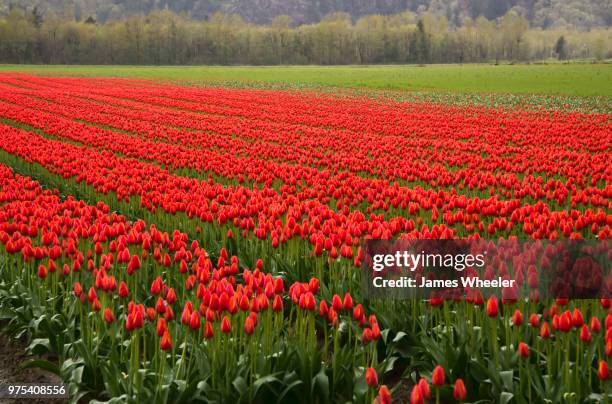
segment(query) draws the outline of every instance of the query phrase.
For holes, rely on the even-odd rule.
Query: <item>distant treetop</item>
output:
[[[514,10],[527,19],[532,27],[548,28],[553,27],[573,27],[586,29],[594,27],[609,27],[612,23],[612,8],[609,0],[411,0],[211,0],[16,0],[0,1],[0,14],[6,14],[14,7],[32,10],[35,6],[39,12],[52,14],[65,18],[79,21],[91,18],[100,23],[133,15],[146,14],[158,10],[170,10],[196,20],[207,20],[215,13],[238,14],[247,22],[259,24],[271,24],[279,16],[289,16],[293,25],[309,24],[321,21],[325,16],[333,12],[345,12],[354,22],[365,15],[386,14],[394,14],[406,11],[422,13],[427,11],[445,17],[451,25],[460,26],[467,17],[474,19],[482,15],[490,20],[500,17],[510,10]]]

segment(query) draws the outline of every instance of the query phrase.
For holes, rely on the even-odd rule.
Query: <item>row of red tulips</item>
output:
[[[390,187],[380,193],[387,201],[391,197],[391,212],[386,213],[392,228],[375,229],[367,232],[375,237],[383,236],[390,230],[392,235],[402,231],[410,231],[424,221],[418,217],[416,222],[391,215],[408,213],[416,215],[423,211],[431,211],[431,219],[425,221],[432,225],[437,223],[453,227],[450,235],[470,235],[476,233],[492,235],[512,234],[515,223],[522,224],[522,231],[532,237],[557,237],[560,231],[565,237],[581,237],[586,228],[601,238],[606,236],[611,218],[599,206],[595,212],[591,208],[584,211],[551,211],[539,202],[535,204],[521,204],[518,200],[500,201],[496,198],[482,199],[477,197],[471,198],[443,192],[402,190],[403,197],[388,195]],[[354,204],[344,204],[340,194],[335,191],[330,195],[324,196],[315,188],[310,190],[287,187],[282,187],[279,192],[272,189],[250,189],[238,187],[236,197],[210,199],[209,195],[202,195],[209,200],[199,205],[209,206],[214,215],[221,209],[221,220],[235,220],[241,216],[240,225],[243,229],[251,226],[247,214],[254,216],[257,211],[259,222],[263,219],[259,213],[262,206],[268,206],[268,223],[259,223],[255,234],[263,238],[269,233],[276,242],[284,240],[310,221],[300,218],[307,212],[314,225],[322,222],[329,216],[339,216],[340,221],[364,219],[357,207],[372,196],[370,191],[363,193]],[[99,148],[165,165],[171,165],[172,155],[168,149],[171,145],[144,143],[131,136],[100,130],[88,136],[77,130],[70,130],[71,122],[50,116],[37,117],[31,111],[26,114],[8,105],[1,112],[6,116],[35,126],[61,138],[66,138]],[[600,192],[594,187],[591,203],[595,206],[608,204],[608,188]],[[269,203],[245,207],[245,195],[250,199],[274,199]],[[295,224],[288,220],[284,227],[275,226],[278,217],[289,213]],[[128,190],[116,189],[120,198],[140,192],[131,185]],[[164,209],[194,211],[191,206],[182,207],[175,204]],[[356,189],[373,190],[374,179]],[[365,231],[360,228],[346,229],[353,235],[360,235]],[[326,206],[335,199],[338,213]],[[281,202],[290,199],[295,194],[293,206]],[[143,202],[152,209],[157,200]],[[236,204],[225,211],[220,204]],[[318,183],[318,176],[314,175],[309,181]],[[380,201],[374,202],[370,207],[379,207]],[[307,209],[322,217],[315,218]],[[322,243],[321,238],[331,236],[324,233],[318,240]],[[202,213],[196,210],[195,214],[201,217]],[[342,186],[346,190],[351,184],[347,184]],[[346,243],[349,248],[355,243]],[[225,188],[226,193],[234,190]],[[339,235],[343,241],[346,236]],[[352,210],[349,205],[356,205]]]
[[[2,242],[17,274],[24,271],[20,255],[29,259],[23,286],[33,289],[41,280],[52,288],[62,276],[80,277],[75,292],[84,304],[78,306],[84,320],[83,344],[95,350],[100,341],[130,340],[114,350],[100,352],[104,360],[87,367],[118,362],[129,366],[112,369],[134,376],[126,387],[98,386],[93,390],[132,395],[167,385],[167,391],[183,386],[215,392],[226,399],[239,392],[249,400],[299,398],[390,402],[389,390],[380,384],[406,384],[411,392],[399,397],[411,402],[489,399],[496,402],[571,401],[608,401],[608,358],[612,353],[612,319],[609,301],[559,299],[554,303],[533,299],[473,297],[456,302],[441,299],[398,301],[371,300],[362,306],[353,304],[351,294],[361,301],[359,286],[360,243],[366,238],[470,238],[487,237],[544,238],[610,238],[611,172],[607,165],[611,132],[608,116],[450,107],[335,98],[280,92],[185,88],[124,80],[46,79],[18,75],[0,77],[0,115],[9,120],[0,127],[0,160],[68,194],[109,204],[97,207],[117,230],[72,226],[69,219],[80,215],[55,211],[54,232],[24,220],[44,213],[8,211]],[[493,272],[517,275],[526,261],[511,255]],[[113,218],[109,208],[159,226],[146,228],[144,222]],[[156,229],[180,229],[199,240],[194,247],[181,232],[170,235]],[[276,283],[279,273],[293,285],[286,295]],[[53,291],[46,296],[67,296],[66,287]],[[142,373],[136,360],[130,364],[128,356],[141,357]],[[254,270],[237,271],[238,263]],[[181,311],[181,321],[174,320],[174,311]],[[263,257],[266,265],[257,264],[254,257]],[[74,346],[81,332],[73,331]],[[75,360],[85,354],[69,352]]]
[[[71,198],[61,200],[56,191],[46,191],[28,177],[15,176],[6,166],[0,164],[0,248],[6,260],[0,278],[4,284],[23,285],[35,298],[30,304],[40,306],[47,315],[70,315],[74,305],[72,295],[81,302],[75,314],[78,327],[61,331],[70,335],[73,345],[80,341],[95,357],[87,371],[95,373],[95,367],[112,369],[115,373],[102,374],[105,388],[111,388],[109,379],[124,371],[130,377],[124,389],[115,386],[113,394],[142,399],[152,393],[143,388],[148,381],[143,379],[141,370],[153,371],[156,382],[166,390],[154,390],[153,399],[168,398],[170,385],[177,380],[208,380],[207,387],[226,399],[237,393],[228,384],[237,379],[236,363],[244,362],[243,376],[251,384],[280,370],[273,357],[290,349],[306,354],[320,350],[322,363],[305,367],[312,377],[320,373],[331,381],[331,396],[322,395],[323,400],[348,394],[348,398],[365,399],[342,387],[341,380],[352,386],[355,382],[352,375],[360,374],[372,389],[380,386],[371,380],[376,371],[370,366],[377,366],[376,343],[381,334],[376,316],[367,316],[362,305],[354,303],[350,293],[341,298],[335,294],[329,304],[317,296],[319,281],[315,277],[306,283],[295,282],[286,292],[283,279],[264,273],[264,261],[258,260],[253,270],[241,269],[237,256],[231,256],[222,247],[215,262],[205,248],[178,231],[169,234],[141,221],[130,222],[100,203],[96,207]],[[340,354],[346,346],[355,354],[348,370]],[[63,352],[61,346],[52,346],[62,363],[69,359],[71,352]],[[388,388],[381,386],[381,402],[389,402]],[[211,365],[203,371],[196,359],[204,358]],[[248,391],[248,400],[261,399],[256,392]],[[366,364],[371,367],[365,373],[360,364]],[[301,373],[302,383],[312,383]],[[181,315],[175,319],[175,311],[182,308]],[[103,397],[111,392],[95,391]]]
[[[566,197],[593,180],[596,184],[600,172],[606,179],[605,158],[609,123],[605,115],[530,116],[522,114],[512,123],[525,126],[514,130],[503,116],[486,125],[471,117],[471,112],[464,109],[439,112],[446,123],[450,113],[459,126],[449,133],[448,123],[443,125],[444,133],[438,133],[430,139],[415,130],[424,124],[411,114],[416,106],[409,107],[404,120],[416,127],[400,139],[383,131],[365,137],[363,131],[331,133],[338,142],[330,142],[330,130],[345,126],[335,126],[316,134],[305,134],[303,143],[299,135],[305,128],[266,127],[251,134],[241,112],[248,115],[261,110],[244,107],[233,118],[231,111],[223,115],[198,115],[185,110],[185,106],[175,105],[179,110],[126,101],[124,89],[63,86],[61,82],[51,86],[39,82],[35,87],[16,92],[14,87],[6,87],[2,97],[25,107],[33,107],[81,121],[87,121],[190,147],[205,148],[209,154],[219,150],[233,160],[223,172],[235,178],[246,173],[236,168],[236,161],[249,164],[247,159],[235,159],[234,154],[246,156],[259,155],[262,159],[289,162],[301,167],[313,166],[319,169],[346,170],[342,163],[353,160],[364,167],[349,170],[355,174],[375,169],[370,175],[382,176],[381,170],[390,167],[405,176],[411,172],[427,184],[434,178],[441,187],[449,175],[453,178],[447,185],[465,185],[482,189],[499,188],[498,194],[504,198],[508,192],[519,198],[530,196],[534,199],[545,197],[563,202]],[[539,184],[532,178],[520,180],[515,174],[531,174],[523,165],[551,159],[549,175],[573,180],[569,185],[555,181]],[[478,148],[471,142],[464,142],[466,135],[459,132],[462,127],[469,135],[476,128],[483,130],[483,125],[496,133],[479,138]],[[507,145],[516,143],[512,138],[504,139],[516,130],[533,137],[533,144]],[[289,107],[273,116],[265,111],[257,122],[267,122],[271,119],[286,123]],[[184,158],[175,154],[176,164],[185,164],[208,171],[211,167],[191,158]],[[579,138],[584,146],[572,145],[575,133],[588,130],[593,136]],[[222,129],[209,126],[213,120],[226,125],[236,119],[236,126]],[[451,156],[442,154],[434,160],[431,149],[438,153],[451,149],[458,160],[454,163]],[[231,90],[222,90],[229,94],[214,93],[216,103],[233,95]],[[409,160],[401,159],[401,150],[419,151]],[[130,92],[136,100],[140,92],[149,93],[153,90],[145,88]],[[268,178],[265,168],[253,176],[261,179]],[[104,92],[115,96],[96,99],[96,92]],[[384,118],[384,106],[381,110],[368,116]],[[258,102],[257,93],[248,93],[254,103]],[[497,109],[480,112],[504,115]],[[576,159],[576,148],[581,149],[582,159]],[[412,168],[402,168],[401,164],[418,164]],[[385,143],[386,135],[392,143],[388,146],[379,146]],[[389,181],[402,178],[384,175]],[[431,126],[439,122],[429,116]],[[430,115],[433,107],[428,105],[425,109]],[[318,162],[300,160],[315,157]],[[464,182],[466,173],[470,175],[470,182]],[[344,107],[344,103],[336,101],[336,107]],[[275,177],[284,174],[273,169]],[[8,76],[7,82],[20,81]],[[124,104],[119,106],[109,105],[110,102]],[[497,176],[500,171],[511,175]],[[580,204],[581,195],[573,200]],[[587,196],[596,191],[592,187]],[[509,156],[515,156],[516,161],[511,161]],[[234,96],[246,97],[240,92]],[[403,138],[411,143],[402,144]],[[470,167],[463,170],[467,161]],[[563,156],[570,150],[572,155]],[[284,182],[290,178],[285,174]]]

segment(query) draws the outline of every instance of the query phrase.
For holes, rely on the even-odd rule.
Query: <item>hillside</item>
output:
[[[0,13],[7,13],[13,6],[32,10],[35,6],[41,15],[54,14],[79,21],[91,17],[100,22],[117,19],[136,14],[146,14],[152,11],[168,9],[177,13],[183,13],[192,19],[207,20],[216,12],[240,14],[247,22],[262,24],[270,23],[277,15],[289,15],[294,25],[306,24],[320,21],[326,14],[336,11],[348,12],[354,21],[365,15],[378,14],[391,14],[405,11],[418,12],[429,11],[446,17],[451,24],[459,26],[466,17],[475,18],[482,15],[489,19],[494,19],[513,9],[528,19],[531,26],[544,28],[571,26],[581,28],[608,26],[612,25],[612,8],[610,0],[411,0],[44,0],[2,0],[0,4]]]

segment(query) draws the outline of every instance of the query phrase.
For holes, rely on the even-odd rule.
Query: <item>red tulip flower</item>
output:
[[[193,311],[190,316],[189,322],[189,326],[192,330],[196,331],[200,328],[201,322],[200,317],[197,311]]]
[[[47,270],[45,266],[41,264],[38,269],[38,277],[41,279],[45,279],[47,276]]]
[[[386,385],[382,385],[379,389],[378,397],[379,403],[380,404],[390,404],[392,403],[392,399],[391,394],[389,390]]]
[[[204,328],[204,334],[203,334],[205,339],[209,339],[213,337],[214,335],[214,333],[211,322],[207,321],[206,320],[206,324]]]
[[[609,371],[609,369],[606,361],[602,360],[600,360],[598,368],[598,372],[597,374],[599,379],[603,381],[608,380],[610,376]]]
[[[499,312],[498,302],[495,296],[491,296],[488,300],[487,302],[486,309],[487,315],[490,317],[497,317]]]
[[[440,387],[444,385],[445,383],[445,378],[444,369],[439,365],[434,368],[434,370],[432,376],[432,385],[436,387]]]
[[[245,319],[244,330],[244,331],[246,335],[250,335],[253,334],[255,326],[255,324],[251,316],[249,316]]]
[[[551,333],[549,324],[546,322],[544,322],[541,327],[540,330],[540,334],[541,338],[546,339],[550,338],[551,337]]]
[[[109,309],[111,308],[106,308],[104,311],[104,319],[106,323],[111,324],[115,319],[113,312]]]
[[[366,384],[371,387],[376,387],[378,384],[378,378],[376,370],[371,367],[370,367],[366,369],[365,376]]]
[[[166,331],[167,329],[167,327],[165,319],[160,317],[157,322],[156,329],[157,335],[160,337],[162,337]]]
[[[174,288],[170,288],[169,287],[168,292],[166,295],[166,300],[168,304],[173,304],[176,302],[177,298]]]
[[[221,327],[221,329],[222,333],[227,334],[231,332],[231,323],[228,317],[226,316],[224,316],[222,320]]]
[[[580,332],[580,340],[583,342],[587,343],[591,341],[592,337],[591,333],[589,330],[589,329],[586,324],[583,324],[581,329]]]
[[[170,334],[168,330],[166,329],[164,333],[160,342],[160,348],[165,351],[171,350],[172,348],[172,342]]]
[[[522,325],[523,321],[523,317],[522,312],[518,309],[516,309],[513,315],[512,322],[514,326],[518,326]]]
[[[283,305],[282,298],[278,295],[277,294],[274,298],[272,306],[272,310],[275,312],[281,312],[283,309]]]
[[[129,293],[127,285],[124,281],[122,281],[119,286],[119,295],[121,298],[125,298],[129,296]]]
[[[353,306],[353,300],[350,294],[351,293],[346,293],[343,302],[343,308],[344,310],[348,311],[352,310]]]
[[[527,358],[529,355],[529,347],[526,343],[522,342],[520,342],[518,346],[518,352],[520,357],[523,358]]]
[[[454,387],[453,396],[457,401],[461,402],[466,400],[467,396],[467,391],[464,383],[462,379],[458,378],[455,383]]]
[[[538,314],[533,313],[530,315],[529,322],[530,326],[535,328],[539,326],[539,319],[537,315]]]
[[[410,404],[424,404],[425,400],[422,394],[421,390],[418,385],[415,385],[412,390],[410,397]]]
[[[430,387],[426,379],[425,378],[421,378],[418,383],[418,387],[420,388],[422,397],[425,399],[429,399],[431,396],[431,392]]]

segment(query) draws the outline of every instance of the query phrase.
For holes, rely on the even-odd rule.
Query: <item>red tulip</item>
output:
[[[221,327],[221,329],[222,333],[226,334],[231,332],[231,323],[228,317],[226,316],[224,316],[222,320]]]
[[[214,335],[213,329],[211,324],[210,321],[206,321],[206,324],[204,328],[204,338],[209,339],[213,337]]]
[[[189,322],[189,326],[192,330],[196,331],[200,328],[201,322],[200,317],[197,311],[193,311],[191,314]]]
[[[412,390],[410,397],[410,404],[424,404],[425,401],[422,395],[421,388],[417,385],[415,385]]]
[[[365,376],[366,384],[371,387],[376,387],[378,384],[378,378],[376,370],[370,367],[366,369]]]
[[[608,380],[610,376],[609,371],[609,369],[606,361],[602,360],[599,361],[598,372],[598,378],[603,381]]]
[[[584,324],[583,325],[580,332],[580,340],[587,343],[591,341],[592,337],[588,327]]]
[[[47,276],[47,270],[45,266],[41,264],[38,269],[38,277],[41,279],[45,279]]]
[[[157,322],[156,329],[157,335],[161,338],[167,329],[167,327],[165,319],[160,317]]]
[[[165,309],[164,317],[166,320],[167,321],[171,321],[174,319],[174,315],[173,311],[172,306],[166,306],[166,311]]]
[[[182,312],[181,319],[181,323],[185,325],[189,324],[191,319],[192,310],[191,309],[191,305],[186,304]]]
[[[92,287],[91,287],[88,292],[88,299],[90,303],[93,303],[97,298],[97,293],[96,293],[94,288]]]
[[[467,397],[467,391],[465,386],[463,380],[459,378],[459,379],[456,380],[454,387],[453,395],[455,399],[456,400],[460,402],[465,401]]]
[[[342,309],[343,308],[343,304],[342,301],[338,295],[334,295],[332,299],[332,307],[335,311],[339,313]]]
[[[581,327],[584,323],[583,317],[581,312],[578,308],[574,308],[574,310],[572,316],[572,323],[573,327],[577,328]]]
[[[350,293],[346,293],[343,302],[343,309],[347,311],[352,310],[353,306],[353,301],[351,296]]]
[[[170,288],[169,287],[168,292],[166,295],[166,301],[169,303],[167,304],[172,304],[176,302],[177,298],[174,288]]]
[[[370,328],[365,328],[362,333],[361,341],[365,346],[373,340],[372,331]]]
[[[157,313],[161,314],[165,313],[166,307],[164,302],[162,298],[160,297],[159,297],[156,304],[156,308],[155,309]]]
[[[498,316],[499,311],[498,304],[497,300],[495,296],[492,296],[488,299],[486,307],[487,315],[490,317],[494,317]]]
[[[431,391],[428,383],[426,379],[422,378],[421,378],[418,383],[418,387],[420,388],[422,397],[425,399],[429,399],[431,396]]]
[[[444,385],[445,383],[445,377],[444,370],[441,366],[437,365],[434,369],[432,376],[432,384],[436,387],[440,387]]]
[[[160,277],[158,277],[151,283],[150,293],[155,296],[156,295],[160,294],[163,283]]]
[[[612,340],[610,339],[609,338],[606,342],[605,349],[605,353],[607,357],[611,357],[612,355]]]
[[[512,321],[514,326],[518,326],[522,325],[523,321],[523,316],[520,310],[518,309],[516,309],[513,315],[513,319]]]
[[[104,311],[104,320],[109,324],[111,324],[115,319],[115,318],[112,311],[108,308],[107,307]]]
[[[325,300],[321,300],[319,306],[319,312],[320,316],[324,317],[327,316],[329,310],[328,309],[327,303]]]
[[[318,279],[316,278],[311,278],[309,282],[308,287],[309,291],[313,293],[314,294],[316,294],[318,291],[320,283]]]
[[[119,286],[119,295],[121,298],[125,298],[128,297],[129,293],[128,288],[125,282],[122,281]]]
[[[539,319],[537,315],[538,314],[532,313],[529,320],[530,326],[535,328],[539,326]]]
[[[551,334],[550,327],[548,323],[546,322],[544,322],[541,327],[540,330],[540,335],[543,339],[547,339],[550,338]]]
[[[558,327],[560,331],[565,332],[569,332],[571,329],[573,324],[572,321],[572,316],[570,312],[569,311],[565,311],[559,318],[559,323]]]
[[[389,390],[386,385],[382,385],[379,389],[378,398],[379,404],[391,404],[392,400],[391,394]]]
[[[519,357],[526,358],[529,356],[529,347],[526,343],[522,342],[520,342],[518,346]]]
[[[164,333],[160,342],[160,348],[165,351],[171,350],[172,348],[172,342],[169,331],[166,329]]]
[[[80,297],[82,295],[83,291],[83,290],[80,283],[76,281],[73,288],[74,294],[76,297]]]
[[[140,258],[136,255],[132,255],[128,264],[127,269],[128,274],[131,275],[137,270],[141,269],[141,263]]]
[[[250,335],[253,334],[255,326],[255,324],[251,316],[249,316],[245,319],[244,330],[244,331],[246,335]]]

